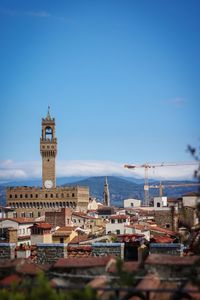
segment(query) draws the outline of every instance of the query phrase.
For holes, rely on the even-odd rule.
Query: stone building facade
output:
[[[42,135],[40,139],[40,151],[42,158],[42,187],[29,187],[25,186],[17,187],[8,187],[6,193],[6,199],[7,205],[16,210],[16,214],[15,217],[26,217],[37,218],[45,215],[45,212],[59,210],[62,208],[71,208],[79,211],[86,210],[89,202],[89,188],[84,186],[56,187],[56,175],[55,177],[56,163],[55,159],[57,152],[57,139],[55,135],[55,119],[50,117],[49,109],[46,118],[42,118]]]

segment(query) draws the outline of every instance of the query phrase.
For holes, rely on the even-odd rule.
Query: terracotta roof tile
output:
[[[153,237],[152,237],[150,242],[157,243],[173,243],[174,239],[167,236],[155,236]]]
[[[109,261],[112,258],[108,256],[103,256],[105,257],[87,257],[81,258],[83,257],[71,258],[62,258],[57,261],[54,265],[53,268],[80,268],[93,267],[102,266],[106,266]]]
[[[86,234],[82,235],[79,235],[72,239],[69,244],[79,244],[81,242],[88,240],[88,235],[84,235]]]
[[[36,227],[42,229],[49,229],[49,231],[52,227],[52,225],[49,225],[51,224],[44,222],[40,222],[42,223],[34,223],[33,226],[32,226],[28,228],[32,228]]]
[[[23,264],[18,264],[16,267],[16,271],[20,274],[30,275],[32,276],[34,275],[35,277],[38,273],[39,272],[43,271],[43,268],[41,266],[34,263],[28,260],[25,260]]]
[[[168,229],[162,228],[156,225],[157,226],[153,225],[149,227],[149,230],[152,231],[160,232],[170,235],[176,235],[176,233]]]
[[[16,274],[11,274],[13,275],[10,275],[6,277],[1,280],[0,281],[0,285],[3,286],[10,286],[14,284],[15,282],[15,284],[19,284],[21,281],[22,280],[20,276]]]
[[[130,273],[138,271],[140,265],[138,261],[128,261],[123,263],[122,270],[127,272]],[[116,265],[116,260],[115,260],[108,269],[108,272],[111,273],[115,273],[117,272]]]
[[[186,265],[193,265],[200,261],[200,257],[198,256],[186,256],[182,257],[164,254],[150,254],[147,258],[145,262],[145,264],[149,264],[154,265],[154,264],[163,265]]]
[[[14,221],[20,224],[25,224],[34,223],[34,219],[30,218],[25,218],[19,217],[17,218],[5,218],[1,219],[1,221],[4,220],[9,220]]]
[[[112,215],[108,218],[111,219],[129,219],[130,217],[126,215]]]
[[[118,238],[119,242],[134,242],[142,239],[143,237],[144,239],[144,235],[142,234],[119,234],[121,235],[117,235],[117,240]]]

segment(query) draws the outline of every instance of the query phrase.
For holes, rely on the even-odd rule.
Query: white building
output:
[[[17,245],[19,246],[24,244],[29,245],[31,244],[30,233],[31,235],[30,226],[34,225],[33,224],[33,221],[25,218],[16,218],[14,219],[10,218],[0,219],[0,232],[4,232],[2,231],[7,228],[12,228],[17,229],[18,233],[18,241]]]
[[[124,215],[118,214],[120,215],[113,215],[109,217],[109,223],[106,224],[106,234],[112,233],[117,234],[124,234],[125,232],[125,227],[126,225],[130,225],[130,216]]]
[[[157,208],[167,207],[167,197],[154,197],[154,206],[155,210]]]
[[[150,241],[150,231],[147,226],[140,224],[137,224],[133,225],[126,225],[125,228],[125,233],[128,234],[143,234],[146,240],[149,241]]]
[[[87,210],[97,210],[99,206],[99,204],[96,200],[95,198],[91,198],[90,200],[89,198],[89,201],[88,205]]]
[[[187,194],[182,196],[182,197],[183,206],[186,207],[184,206],[192,207],[196,208],[198,202],[200,202],[200,195],[197,193],[189,193]]]
[[[125,199],[124,202],[124,208],[129,208],[140,207],[141,205],[141,200],[130,198],[129,199]]]

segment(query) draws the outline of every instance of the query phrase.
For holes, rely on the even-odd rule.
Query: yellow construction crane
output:
[[[183,163],[168,163],[152,164],[146,163],[141,165],[125,164],[124,167],[129,169],[144,168],[144,195],[145,205],[148,206],[149,206],[149,186],[148,175],[148,171],[149,169],[153,169],[157,167],[166,167],[175,166],[192,165],[198,165],[198,162],[187,162]]]
[[[162,197],[163,195],[163,189],[165,188],[169,188],[184,187],[196,186],[200,186],[200,183],[190,183],[174,184],[167,184],[165,185],[161,183],[158,185],[149,185],[149,188],[155,188],[159,189],[159,196]]]

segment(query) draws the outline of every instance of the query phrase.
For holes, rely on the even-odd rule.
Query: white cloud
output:
[[[0,13],[9,16],[15,16],[19,17],[23,16],[27,16],[39,18],[51,18],[56,19],[62,21],[67,21],[67,18],[61,16],[57,16],[50,13],[44,10],[38,11],[33,11],[35,10],[30,11],[14,10],[0,8]]]
[[[186,100],[184,98],[180,97],[174,97],[176,98],[168,99],[166,102],[172,105],[177,107],[181,107],[185,105],[186,104]]]
[[[133,170],[125,169],[123,163],[120,163],[112,161],[57,161],[56,166],[56,171],[57,177],[84,176],[102,176],[107,175],[122,176],[140,178],[144,178],[144,168],[136,168]],[[8,180],[27,179],[41,178],[41,162],[37,161],[31,161],[17,162],[10,160],[0,161],[0,181]],[[153,168],[148,169],[148,177],[160,180],[172,180],[187,179],[189,180],[193,179],[194,170],[198,167],[194,165],[178,165],[176,166],[165,166]]]

